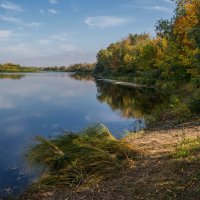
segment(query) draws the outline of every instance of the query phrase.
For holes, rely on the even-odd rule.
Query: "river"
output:
[[[25,156],[28,149],[34,142],[35,136],[39,135],[48,138],[52,138],[66,130],[77,132],[87,126],[97,123],[104,123],[117,138],[121,137],[125,134],[125,130],[132,131],[146,127],[142,118],[147,114],[151,113],[159,99],[151,89],[125,87],[118,85],[114,85],[96,80],[88,75],[84,77],[67,73],[27,73],[25,74],[0,74],[0,170],[0,195],[6,195],[10,193],[18,194],[22,191],[32,182],[35,177],[34,173],[27,167]]]

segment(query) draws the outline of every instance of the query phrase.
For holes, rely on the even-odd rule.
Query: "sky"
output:
[[[100,49],[105,48],[111,43],[115,42],[125,37],[130,33],[148,33],[155,37],[155,25],[158,20],[162,18],[167,19],[171,18],[175,7],[174,3],[169,0],[8,0],[0,0],[0,63],[10,62],[28,66],[67,66],[74,63],[87,62],[96,62],[96,54]]]

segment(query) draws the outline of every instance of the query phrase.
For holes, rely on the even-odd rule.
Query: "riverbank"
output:
[[[41,72],[42,70],[42,68],[36,67],[30,67],[22,66],[18,64],[8,63],[4,63],[6,64],[0,64],[0,73],[30,73]]]
[[[154,88],[146,85],[144,85],[135,83],[124,81],[120,81],[112,79],[102,77],[98,77],[97,75],[96,79],[97,81],[101,81],[106,83],[110,83],[111,84],[124,86],[128,87],[139,88]]]
[[[163,127],[146,130],[139,133],[130,134],[122,140],[126,141],[126,142],[141,153],[141,158],[130,163],[129,167],[123,170],[113,178],[102,182],[89,188],[84,188],[80,189],[79,187],[70,190],[65,187],[55,187],[51,186],[45,187],[39,190],[30,190],[18,199],[23,200],[37,200],[39,199],[46,200],[85,199],[89,200],[92,199],[119,200],[128,199],[128,200],[137,199],[198,199],[200,194],[200,172],[199,168],[200,164],[200,143],[199,139],[200,135],[200,119],[195,119],[195,120],[173,127]]]

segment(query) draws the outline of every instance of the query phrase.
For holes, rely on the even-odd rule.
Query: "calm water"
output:
[[[78,131],[91,124],[100,122],[106,124],[115,136],[119,137],[123,135],[123,130],[133,130],[138,129],[144,126],[144,121],[136,120],[153,111],[156,102],[160,99],[150,90],[128,88],[120,86],[107,84],[100,81],[95,81],[90,77],[82,77],[70,75],[66,73],[40,73],[38,74],[0,74],[0,168],[0,196],[10,192],[18,193],[32,181],[32,175],[27,170],[24,159],[24,154],[30,144],[32,144],[36,135],[40,135],[47,138],[55,136],[61,133],[63,129],[73,131]]]

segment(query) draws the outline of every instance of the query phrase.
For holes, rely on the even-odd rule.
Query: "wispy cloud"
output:
[[[174,11],[169,8],[164,6],[155,5],[149,6],[150,5],[146,6],[138,6],[134,4],[130,3],[131,4],[123,4],[119,6],[123,8],[137,9],[141,9],[139,10],[143,9],[155,11],[165,12],[169,12],[170,13]],[[162,0],[166,2],[171,2],[171,0]]]
[[[57,34],[48,36],[45,38],[38,40],[38,43],[44,46],[45,45],[54,45],[56,44],[58,49],[62,49],[60,50],[67,49],[74,50],[74,49],[78,50],[77,49],[74,45],[68,45],[70,44],[65,45],[64,42],[67,42],[69,38],[69,35],[72,33],[59,33]]]
[[[20,26],[33,27],[38,27],[42,25],[41,23],[37,22],[32,22],[28,23],[23,21],[23,19],[10,16],[6,16],[2,15],[1,17],[0,15],[0,19],[7,22],[13,23]]]
[[[57,49],[59,49],[63,51],[64,50],[76,50],[80,49],[76,47],[76,46],[68,44],[64,44],[69,40],[69,35],[73,33],[57,33],[59,34],[50,35],[45,38],[41,39],[37,41],[38,43],[44,46],[47,45],[56,45],[57,47]]]
[[[51,35],[50,38],[54,40],[66,41],[68,36],[68,34],[66,33],[63,33],[59,34]]]
[[[42,23],[36,22],[33,22],[29,23],[24,24],[28,27],[37,27],[42,26]]]
[[[59,13],[58,11],[54,9],[50,9],[46,10],[45,9],[41,9],[38,11],[42,14],[49,13],[53,15],[55,15]]]
[[[172,0],[162,0],[165,2],[170,3],[174,3],[174,1]]]
[[[57,13],[59,12],[54,9],[49,9],[48,12],[52,14],[59,14]]]
[[[84,21],[88,26],[93,27],[103,28],[110,27],[119,26],[124,25],[130,22],[131,21],[133,21],[133,19],[126,18],[124,17],[108,16],[95,16],[91,17],[87,17]]]
[[[53,5],[53,4],[57,4],[58,2],[58,0],[49,0],[49,3]]]
[[[0,30],[0,40],[4,40],[8,39],[13,35],[13,31],[7,30]]]
[[[21,7],[21,6],[18,5],[8,1],[4,1],[0,3],[0,7],[7,10],[15,11],[19,12],[23,10]]]
[[[168,9],[170,8],[159,6],[150,6],[148,7],[143,7],[143,9],[154,10],[155,11],[168,12],[172,12],[172,10]]]
[[[0,19],[4,21],[13,23],[17,24],[21,24],[22,23],[22,19],[10,16],[6,16],[2,15],[1,17],[0,15]]]

